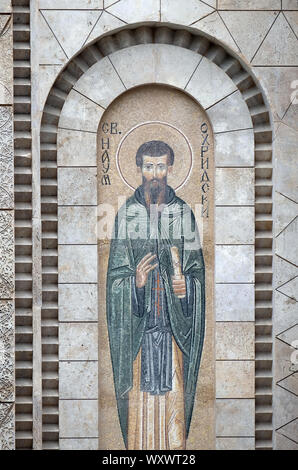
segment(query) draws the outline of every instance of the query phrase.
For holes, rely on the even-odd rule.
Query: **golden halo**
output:
[[[137,173],[136,160],[136,152],[143,143],[154,140],[159,140],[165,142],[173,149],[175,157],[174,161],[173,170],[168,176],[168,184],[176,191],[182,188],[187,181],[191,173],[193,165],[193,152],[190,142],[182,131],[173,125],[165,122],[157,121],[147,121],[139,124],[130,129],[122,138],[118,146],[116,154],[116,162],[119,173],[122,180],[130,189],[134,190],[142,183],[141,176]]]

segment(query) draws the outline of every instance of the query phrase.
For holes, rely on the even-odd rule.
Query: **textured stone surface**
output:
[[[195,72],[191,78],[185,90],[190,93],[200,103],[202,107],[206,109],[224,98],[228,95],[237,90],[237,89],[234,83],[226,73],[215,64],[205,57],[203,57],[198,66]]]
[[[97,137],[95,133],[85,132],[70,130],[58,129],[58,143],[57,141],[58,157],[58,166],[96,166],[97,159],[96,158],[96,145]]]
[[[255,367],[254,361],[216,361],[216,399],[227,398],[254,398],[254,391],[255,379],[254,375]]]
[[[58,275],[60,283],[93,283],[97,282],[97,245],[61,245],[58,247],[59,265]]]
[[[3,13],[11,12],[11,0],[0,0],[0,12]]]
[[[231,34],[241,51],[250,62],[254,56],[268,32],[278,13],[279,12],[273,11],[222,11],[221,15]]]
[[[39,111],[43,111],[45,103],[51,88],[53,86],[54,82],[57,77],[63,66],[62,63],[58,65],[40,65],[39,70]]]
[[[254,286],[250,284],[217,284],[215,287],[215,303],[216,321],[232,322],[249,321],[254,321]]]
[[[14,400],[14,383],[15,379],[14,372],[14,308],[13,301],[0,301],[0,402],[10,402]]]
[[[298,450],[298,444],[294,442],[288,438],[282,435],[277,432],[275,438],[276,445],[276,449],[281,450]]]
[[[61,46],[54,35],[42,14],[40,13],[38,18],[39,22],[38,26],[39,28],[38,35],[40,43],[39,62],[41,64],[48,64],[46,65],[55,64],[63,64],[67,61],[67,57]]]
[[[214,132],[222,132],[235,130],[240,129],[245,129],[252,128],[252,122],[251,117],[246,104],[240,92],[237,91],[213,106],[209,110],[208,108],[207,114],[212,123]]]
[[[59,328],[59,339],[60,343],[59,352],[59,361],[89,361],[98,359],[98,327],[96,323],[60,323]]]
[[[291,279],[298,275],[298,268],[285,260],[281,259],[279,256],[275,256],[274,263],[274,269],[275,273],[274,280],[274,287],[279,287],[284,284]]]
[[[44,10],[42,13],[62,48],[65,52],[68,58],[71,58],[76,52],[80,50],[87,39],[92,29],[95,25],[101,13],[99,11],[85,10],[69,10],[71,11],[63,10]]]
[[[287,437],[296,443],[297,443],[298,437],[298,418],[297,418],[280,429],[279,428],[278,433],[286,437]]]
[[[277,18],[275,22],[254,58],[252,63],[255,65],[272,65],[276,66],[289,65],[297,65],[297,38],[282,13]]]
[[[294,300],[298,301],[298,276],[296,276],[296,277],[292,279],[283,285],[284,286],[279,287],[279,291],[291,298],[296,299]]]
[[[97,132],[99,122],[104,111],[104,109],[79,93],[72,89],[65,102],[60,116],[59,127],[69,129],[79,130],[82,131]]]
[[[216,272],[215,276],[216,282],[231,283],[233,282],[238,283],[249,283],[254,281],[254,247],[252,246],[239,245],[239,246],[227,245],[229,246],[216,246],[215,253],[215,260]]]
[[[70,438],[66,439],[60,439],[59,442],[59,446],[60,450],[97,450],[98,448],[98,439],[87,438],[73,439]]]
[[[215,41],[218,41],[239,52],[239,48],[238,47],[226,26],[221,17],[217,11],[205,17],[193,24],[192,23],[192,28],[198,28],[198,30],[204,32],[208,36],[215,39]]]
[[[293,370],[291,358],[294,351],[293,347],[278,339],[276,339],[274,345],[275,351],[274,349],[275,359],[275,369],[274,373],[275,377],[275,381],[283,388],[288,389],[285,382],[283,385],[283,380],[293,374]]]
[[[12,209],[14,206],[14,168],[13,145],[13,120],[11,107],[4,106],[0,106],[0,209]]]
[[[97,311],[98,307],[97,296],[97,292],[98,288],[96,284],[59,284],[59,321],[69,322],[82,321],[97,321]]]
[[[253,130],[239,130],[239,131],[216,134],[215,137],[215,148],[216,166],[225,167],[238,167],[245,166],[243,167],[254,166],[254,134]]]
[[[282,3],[282,7],[285,11],[287,9],[294,10],[298,10],[298,5],[297,0],[283,0]]]
[[[276,291],[274,295],[275,299],[275,312],[274,323],[276,334],[277,334],[296,324],[298,316],[298,302]]]
[[[254,244],[254,207],[216,207],[215,212],[215,243],[220,244]]]
[[[179,0],[163,0],[161,4],[161,21],[176,23],[182,24],[189,25],[197,21],[201,18],[206,16],[214,11],[214,10],[205,3],[198,0],[188,0],[187,5],[187,9],[185,4]]]
[[[59,187],[58,196],[58,205],[96,205],[97,201],[97,182],[96,180],[97,168],[58,168],[58,183]]]
[[[87,207],[80,206],[78,207],[59,207],[58,212],[58,238],[60,244],[96,244],[97,242],[96,230],[97,218],[96,216],[97,212],[96,207],[87,206]]]
[[[120,0],[108,8],[108,12],[110,12],[115,16],[120,19],[128,23],[137,23],[143,21],[160,21],[160,0],[146,0],[145,2],[142,0]]]
[[[240,0],[218,0],[218,8],[225,10],[263,10],[271,10],[280,9],[281,5],[280,0],[244,0],[246,1]]]
[[[112,100],[125,90],[123,85],[108,57],[106,57],[93,65],[77,82],[73,88],[78,91],[96,103],[104,107],[108,106]]]
[[[96,438],[98,435],[98,404],[97,400],[60,400],[59,405],[59,422],[60,436],[61,438],[68,437],[80,437],[87,438],[85,437]]]
[[[255,326],[253,322],[249,323],[245,322],[216,322],[216,360],[250,360],[254,359],[254,337],[255,335],[254,330]]]
[[[94,40],[105,34],[109,31],[113,30],[113,31],[124,26],[126,23],[105,11],[104,11],[95,25],[87,39],[86,44],[88,44]]]
[[[184,89],[195,69],[199,63],[201,56],[192,51],[183,49],[177,46],[161,44],[147,44],[145,45],[138,45],[127,49],[121,50],[111,55],[111,60],[126,87],[129,88],[146,83],[164,83]]]
[[[241,169],[235,168],[218,168],[216,171],[215,200],[217,205],[225,205],[229,206],[238,205],[254,205],[254,170],[245,168]]]
[[[275,235],[278,236],[293,220],[298,214],[298,204],[290,199],[281,194],[277,193],[275,195]]]
[[[87,9],[87,10],[94,9],[99,9],[103,8],[103,0],[72,0],[71,2],[68,0],[39,0],[39,9],[76,9],[80,10]]]
[[[274,408],[275,416],[275,429],[281,428],[279,432],[291,438],[295,441],[297,441],[297,427],[298,419],[294,426],[288,427],[288,431],[286,434],[286,426],[290,426],[288,424],[297,418],[298,402],[298,397],[291,393],[285,390],[278,386],[276,386],[274,391],[275,403],[276,404]]]
[[[14,448],[15,437],[14,432],[15,432],[14,423],[14,405],[11,403],[0,403],[0,450],[13,450]]]
[[[216,450],[255,450],[255,442],[254,438],[230,438],[226,437],[228,438],[217,438],[216,443]]]
[[[297,145],[297,132],[282,123],[281,123],[277,129],[274,144],[274,153],[276,173],[278,174],[278,178],[276,178],[276,190],[285,196],[298,203],[298,179],[296,174],[297,168],[297,161],[296,157]]]
[[[97,361],[93,361],[83,362],[79,361],[73,362],[59,362],[59,395],[60,399],[97,399],[98,395],[98,365]]]
[[[7,299],[12,298],[14,291],[14,230],[13,226],[14,222],[14,215],[12,211],[0,211],[0,281],[0,299]]]
[[[13,56],[12,33],[12,21],[10,15],[0,15],[0,52],[1,50],[0,59],[0,104],[12,104],[13,94]],[[0,12],[1,10],[1,4],[0,6]]]
[[[292,221],[276,239],[276,253],[283,258],[288,260],[297,266],[298,264],[298,248],[297,244],[298,228],[298,217],[293,221]]]
[[[217,417],[216,415],[216,432],[217,436],[222,437],[226,436],[229,437],[239,436],[244,437],[254,437],[255,431],[255,414],[254,416],[255,407],[253,399],[218,399],[216,402]]]

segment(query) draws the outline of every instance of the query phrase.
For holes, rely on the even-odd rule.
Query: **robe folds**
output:
[[[134,363],[140,355],[146,329],[148,315],[152,310],[152,294],[153,270],[149,274],[147,282],[143,289],[141,311],[134,300],[135,294],[135,280],[137,264],[149,253],[155,253],[159,271],[164,289],[172,338],[183,355],[183,375],[185,431],[187,437],[189,430],[203,345],[205,324],[205,272],[204,261],[195,218],[189,206],[181,199],[177,197],[173,189],[167,186],[165,203],[161,211],[146,209],[143,186],[140,186],[119,210],[116,218],[111,242],[107,277],[106,296],[107,321],[116,398],[121,429],[125,445],[128,446],[128,417],[129,395],[134,383]],[[174,293],[172,285],[173,268],[171,250],[174,245],[178,248],[182,273],[187,280],[187,285],[192,285],[190,296],[188,291],[185,299],[180,299]]]

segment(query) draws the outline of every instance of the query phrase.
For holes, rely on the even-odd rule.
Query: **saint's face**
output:
[[[159,186],[158,185],[163,182],[166,182],[167,176],[171,167],[168,166],[168,155],[163,155],[159,157],[155,157],[143,155],[143,161],[142,170],[143,180],[148,183],[150,183],[151,188],[155,185]]]

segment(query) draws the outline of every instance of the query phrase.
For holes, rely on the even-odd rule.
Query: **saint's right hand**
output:
[[[148,278],[149,272],[156,268],[158,264],[149,264],[156,258],[156,254],[149,253],[145,256],[144,256],[137,266],[136,273],[136,285],[139,289],[140,288],[144,287],[146,283]]]

